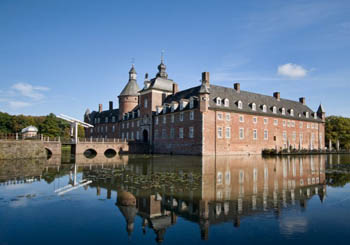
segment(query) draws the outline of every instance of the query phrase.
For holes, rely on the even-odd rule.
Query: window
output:
[[[294,116],[294,110],[292,108],[290,111],[290,115],[293,116]]]
[[[295,125],[295,121],[291,121],[291,127],[293,127],[294,129]]]
[[[300,122],[299,124],[299,128],[301,128],[302,130],[303,126],[303,122]]]
[[[257,129],[253,129],[253,140],[257,140]]]
[[[218,120],[222,120],[223,118],[223,114],[221,113],[219,113],[217,114]]]
[[[256,111],[256,104],[254,103],[252,103],[252,110],[255,111]]]
[[[115,125],[113,125],[112,128],[112,132],[115,132]]]
[[[134,132],[131,132],[131,137],[130,137],[132,141],[134,138]]]
[[[310,124],[308,122],[307,124],[307,128],[309,129],[310,128]]]
[[[226,127],[225,136],[225,138],[231,138],[231,128],[230,127]]]
[[[146,97],[144,100],[144,108],[148,108],[148,99]]]
[[[317,119],[317,115],[318,114],[314,113],[314,119]]]
[[[141,126],[140,125],[140,120],[137,120],[137,127]]]
[[[276,114],[277,113],[277,109],[276,106],[273,106],[273,113]]]
[[[228,171],[226,171],[225,176],[225,184],[228,185],[230,184],[230,172]]]
[[[239,128],[239,137],[240,139],[244,139],[244,128]]]
[[[230,113],[226,113],[226,121],[230,121]]]
[[[264,123],[265,125],[268,124],[268,119],[266,118],[264,118]]]
[[[311,123],[311,128],[314,129],[314,125],[315,124]]]
[[[285,115],[285,108],[282,108],[281,111],[282,111],[282,115]]]
[[[189,138],[193,138],[194,136],[194,127],[189,127]]]
[[[189,115],[190,119],[190,120],[194,120],[194,111],[190,111]]]
[[[288,119],[287,123],[287,127],[290,127],[290,121]]]
[[[134,127],[134,121],[131,122],[131,127]]]
[[[299,138],[301,146],[302,145],[303,139],[303,133],[300,133]]]
[[[166,124],[166,116],[163,116],[163,124]]]
[[[140,132],[138,130],[136,133],[136,140],[139,140],[140,138]]]
[[[159,121],[159,117],[156,117],[155,120],[155,124],[158,125]]]
[[[266,105],[263,105],[262,108],[263,112],[267,112],[267,109]]]
[[[182,139],[183,139],[184,133],[184,132],[183,128],[179,128],[179,138]]]
[[[180,121],[182,122],[184,119],[184,113],[182,111],[180,114]]]
[[[292,140],[295,141],[296,139],[296,132],[294,130],[292,133]]]
[[[129,137],[129,132],[126,132],[126,138],[128,141]]]
[[[264,140],[268,140],[268,130],[265,129],[264,132]]]
[[[129,128],[129,122],[126,123],[126,128]]]
[[[221,99],[222,98],[218,97],[216,99],[216,105],[221,106],[221,102],[222,104],[221,100]]]
[[[191,96],[190,103],[190,108],[191,110],[194,106],[194,100]]]
[[[112,122],[115,122],[115,116],[112,116]]]
[[[124,133],[123,131],[121,138],[124,139]]]
[[[217,177],[217,184],[222,184],[222,182],[223,176],[221,172],[218,172]]]
[[[274,119],[274,125],[277,126],[278,126],[278,119]]]
[[[224,105],[225,107],[229,107],[229,101],[226,97],[224,100]]]
[[[309,112],[306,112],[305,114],[306,118],[309,118]]]
[[[239,117],[239,121],[242,122],[244,122],[244,119],[243,115],[240,115]]]
[[[175,117],[173,113],[171,116],[171,123],[174,123]]]
[[[238,101],[238,108],[241,109],[243,108],[243,104],[242,101]]]
[[[257,122],[257,117],[253,117],[253,123],[256,124]]]
[[[286,125],[286,120],[283,120],[283,127],[287,126]]]
[[[287,132],[285,131],[283,131],[283,140],[286,141],[287,139]]]
[[[171,128],[170,131],[170,138],[173,139],[174,139],[175,135],[175,131],[174,128]]]
[[[217,132],[218,138],[222,138],[222,127],[218,127]]]
[[[166,129],[162,129],[162,138],[165,139],[166,139]]]

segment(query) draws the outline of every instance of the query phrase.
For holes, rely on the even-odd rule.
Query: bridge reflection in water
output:
[[[266,212],[273,212],[278,220],[282,211],[291,207],[307,208],[307,201],[317,194],[322,203],[326,195],[325,172],[326,156],[318,156],[272,158],[264,159],[260,156],[212,157],[180,157],[159,156],[148,158],[123,156],[118,163],[99,165],[88,165],[82,166],[83,178],[92,180],[91,188],[96,188],[97,195],[101,195],[101,188],[107,189],[107,198],[111,199],[115,190],[116,204],[126,219],[126,229],[129,234],[133,233],[136,214],[141,217],[143,230],[145,233],[150,228],[156,233],[158,242],[162,241],[167,228],[175,224],[178,216],[199,224],[202,239],[208,239],[210,226],[224,222],[232,222],[235,227],[239,227],[245,217]]]

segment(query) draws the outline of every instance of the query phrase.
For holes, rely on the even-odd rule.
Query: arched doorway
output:
[[[143,142],[147,143],[148,141],[148,132],[145,128],[143,131]]]

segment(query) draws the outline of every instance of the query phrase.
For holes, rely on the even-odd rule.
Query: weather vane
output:
[[[132,56],[131,61],[132,66],[134,66],[135,61],[135,57],[134,59]]]

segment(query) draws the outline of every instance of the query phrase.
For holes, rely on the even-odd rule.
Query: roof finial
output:
[[[135,62],[135,58],[133,57],[132,56],[131,61],[132,67],[134,67]]]
[[[161,52],[161,63],[165,62],[164,61],[164,49],[162,49]]]

